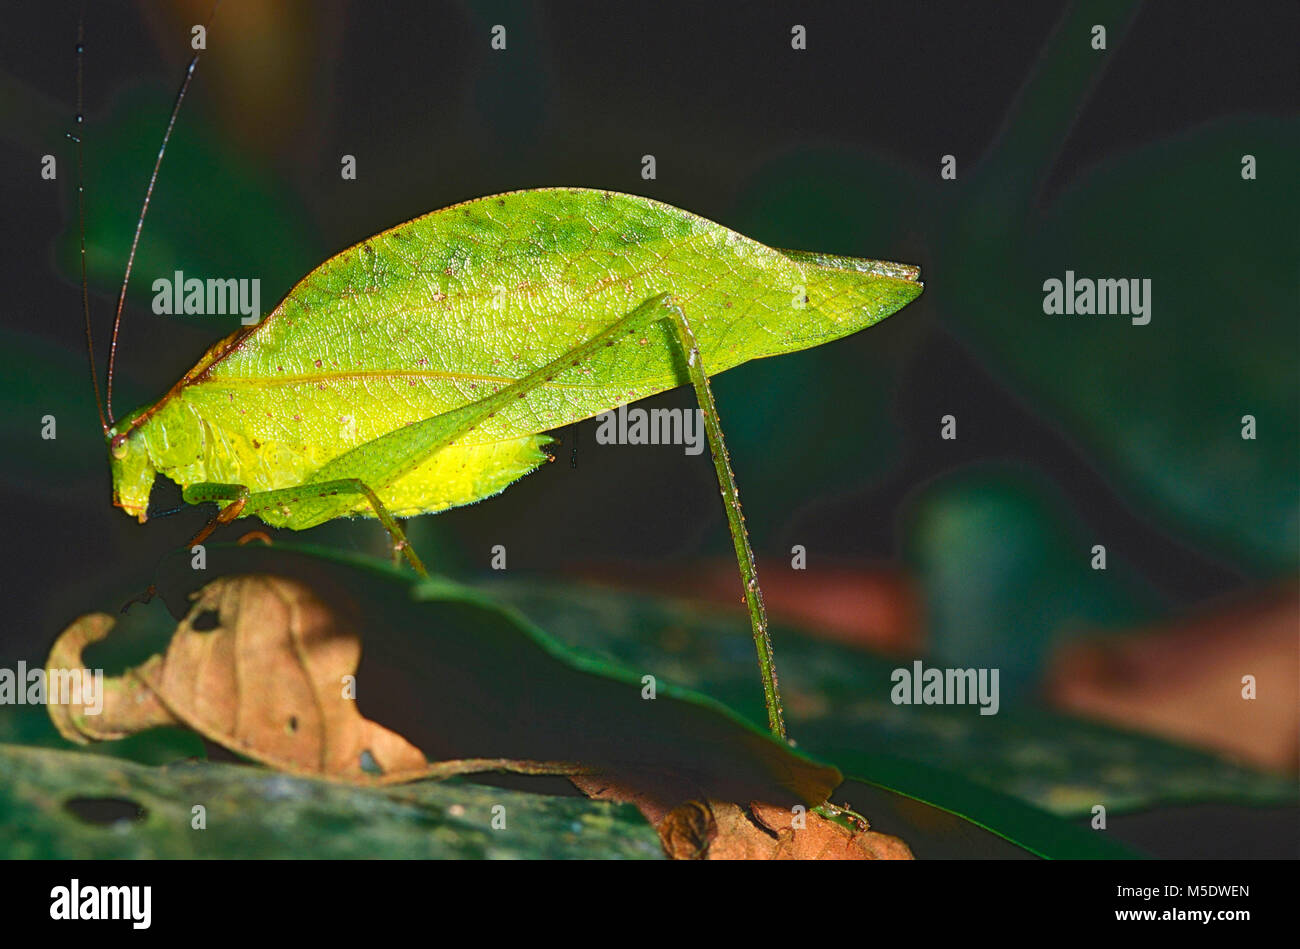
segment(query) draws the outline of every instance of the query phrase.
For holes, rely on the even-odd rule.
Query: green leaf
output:
[[[782,745],[709,698],[660,682],[654,701],[641,699],[642,679],[617,665],[563,647],[519,614],[488,599],[483,593],[438,577],[420,581],[377,562],[295,548],[211,546],[207,571],[192,571],[187,554],[165,562],[158,578],[163,599],[177,616],[187,611],[192,590],[218,577],[244,573],[270,573],[308,581],[327,594],[335,609],[350,609],[365,629],[358,704],[361,713],[411,738],[432,757],[501,757],[605,763],[636,773],[689,775],[704,796],[745,801],[788,798],[792,789],[810,803],[823,797],[840,781],[837,773]],[[860,809],[869,803],[873,827],[915,842],[922,856],[1017,856],[1026,852],[964,819],[885,789],[852,783],[842,789]],[[114,669],[135,664],[161,647],[158,609],[134,610],[108,639],[90,646],[85,657],[92,666]],[[554,791],[553,778],[511,776],[513,785]],[[133,738],[150,761],[159,762],[159,748],[141,742],[153,732]],[[44,796],[56,801],[66,796],[56,783]],[[79,846],[80,830],[58,846]],[[167,795],[167,777],[158,779],[158,795]],[[183,802],[190,802],[186,788],[173,789]],[[94,747],[112,751],[117,742]],[[83,793],[92,797],[96,780]]]
[[[1029,700],[1004,700],[997,715],[981,716],[972,706],[899,706],[890,702],[891,672],[912,659],[887,658],[837,644],[813,640],[777,623],[772,632],[789,729],[801,749],[833,762],[853,777],[882,783],[1001,831],[1001,817],[985,808],[990,796],[968,799],[963,789],[971,785],[1070,820],[1086,817],[1095,803],[1104,803],[1111,814],[1138,811],[1163,804],[1229,801],[1250,804],[1287,804],[1296,802],[1294,780],[1231,763],[1205,752],[1055,713]],[[567,644],[709,694],[757,723],[764,720],[761,692],[752,662],[753,645],[744,614],[584,586],[565,587],[522,580],[497,579],[477,585],[495,599],[513,604]],[[874,772],[875,762],[911,764],[909,783],[894,783],[894,771]]]
[[[926,846],[952,846],[948,834],[959,834],[967,838],[966,843],[1001,859],[1009,855],[971,832],[969,823],[1032,855],[1050,859],[1133,859],[1141,856],[1131,848],[1100,833],[1069,822],[1052,813],[966,779],[952,771],[932,768],[889,755],[865,753],[860,749],[847,747],[828,748],[838,760],[858,773],[874,775],[869,784],[892,795],[908,799],[916,806],[930,805],[931,810],[948,815],[950,821],[940,825],[946,833],[934,840],[918,838],[913,850],[918,857],[926,857]],[[888,822],[873,817],[873,827],[889,833]],[[924,828],[933,823],[933,816],[918,823]],[[898,806],[903,815],[911,813],[905,805]],[[841,793],[853,793],[850,784]]]
[[[633,807],[575,798],[556,798],[456,781],[427,782],[382,790],[358,788],[236,765],[189,762],[158,769],[99,755],[0,745],[0,854],[11,859],[266,858],[369,859],[595,858],[662,859],[658,836]],[[505,829],[492,829],[493,807],[505,807]],[[206,828],[194,829],[196,803],[206,810]]]

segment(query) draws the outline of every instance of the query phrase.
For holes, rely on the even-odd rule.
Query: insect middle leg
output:
[[[190,542],[191,547],[201,543],[219,526],[242,516],[257,514],[262,511],[289,507],[301,501],[351,495],[364,497],[388,533],[394,556],[404,556],[419,575],[427,577],[427,571],[407,539],[403,530],[372,489],[358,478],[340,478],[326,481],[309,482],[289,488],[252,492],[244,485],[204,482],[184,488],[183,496],[186,503],[227,502],[199,533]]]

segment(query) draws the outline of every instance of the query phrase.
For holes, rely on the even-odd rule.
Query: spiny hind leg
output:
[[[187,487],[182,494],[186,503],[227,502],[190,543],[191,548],[202,542],[216,527],[242,516],[255,515],[271,509],[290,510],[297,503],[340,496],[362,497],[366,500],[389,535],[395,560],[404,556],[419,575],[427,577],[427,571],[407,539],[401,527],[373,490],[358,478],[341,478],[322,482],[310,482],[289,488],[257,492],[250,492],[247,486],[206,482]]]
[[[755,562],[739,501],[739,492],[731,466],[709,380],[694,332],[684,311],[671,294],[661,297],[663,307],[669,313],[659,319],[669,324],[682,351],[701,412],[738,564],[758,656],[770,731],[781,740],[787,740],[765,605],[757,576]]]
[[[699,402],[743,584],[745,601],[749,611],[762,679],[769,727],[774,735],[785,741],[785,730],[765,607],[739,501],[739,494],[731,468],[707,374],[692,327],[680,303],[668,292],[649,298],[601,332],[518,381],[478,401],[456,428],[443,431],[441,439],[428,447],[430,455],[465,435],[478,425],[568,369],[574,368],[604,349],[640,336],[651,324],[666,323],[683,354],[691,382]],[[436,424],[438,419],[419,424]]]

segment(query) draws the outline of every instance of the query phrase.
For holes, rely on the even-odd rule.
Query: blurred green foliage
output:
[[[999,186],[1009,170],[998,165],[967,186],[970,199],[942,243],[943,280],[931,287],[941,308],[1038,413],[1053,419],[1123,490],[1130,504],[1158,519],[1161,526],[1259,576],[1272,576],[1295,568],[1300,517],[1295,484],[1300,413],[1295,393],[1300,370],[1295,342],[1295,261],[1300,258],[1295,177],[1277,173],[1300,140],[1295,120],[1239,119],[1114,157],[1076,182],[1045,208],[1034,208],[1028,187],[1010,198]],[[1069,269],[1081,277],[1138,277],[1152,280],[1151,324],[1135,327],[1123,316],[1049,316],[1042,314],[1042,282]],[[1241,157],[1248,148],[1268,172],[1254,182],[1241,179]],[[1258,439],[1242,439],[1242,415],[1258,419]]]
[[[1093,541],[1071,515],[1069,504],[1044,476],[1004,465],[980,465],[929,486],[914,500],[906,527],[909,544],[907,559],[924,592],[929,641],[933,654],[963,667],[1000,668],[1003,696],[1012,697],[1032,688],[1053,647],[1072,633],[1102,628],[1120,628],[1149,614],[1155,606],[1148,591],[1132,583],[1133,572],[1108,551],[1105,570],[1091,568]]]
[[[263,309],[268,311],[297,280],[323,259],[325,250],[311,235],[302,205],[267,167],[257,163],[193,114],[175,127],[157,182],[135,259],[129,298],[142,307],[153,299],[152,280],[179,270],[194,277],[258,276],[263,282]],[[92,285],[115,299],[161,134],[160,117],[168,115],[171,101],[154,86],[127,94],[87,130],[84,173],[88,207],[86,225],[87,271]],[[73,216],[58,246],[58,262],[69,279],[79,280],[79,231]],[[225,319],[211,316],[189,318],[214,334],[212,340],[238,326],[238,314]],[[68,208],[75,208],[75,178],[66,175]]]

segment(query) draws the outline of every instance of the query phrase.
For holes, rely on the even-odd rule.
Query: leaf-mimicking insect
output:
[[[396,519],[448,509],[493,496],[546,460],[547,432],[682,384],[692,385],[700,405],[758,645],[771,729],[783,735],[764,607],[708,377],[746,361],[816,346],[872,326],[921,294],[917,268],[887,262],[772,248],[689,212],[640,196],[566,186],[518,191],[466,201],[395,226],[338,253],[307,274],[264,319],[217,342],[157,401],[115,418],[112,411],[112,366],[126,283],[118,303],[101,417],[111,461],[114,504],[144,522],[154,479],[160,474],[181,485],[186,503],[216,502],[219,511],[191,543],[236,518],[254,517],[271,526],[303,530],[342,516],[379,518],[399,553],[424,572]],[[142,224],[167,141],[199,57],[194,56],[178,94],[139,219]]]

